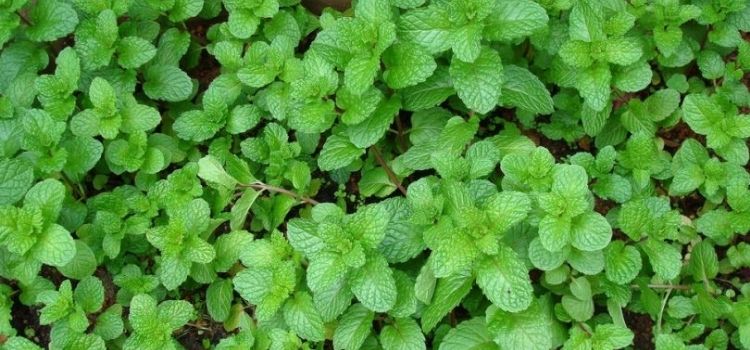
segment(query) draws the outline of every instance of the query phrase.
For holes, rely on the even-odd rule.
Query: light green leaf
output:
[[[626,246],[622,241],[614,241],[607,247],[605,255],[605,272],[607,279],[618,284],[626,284],[633,280],[638,274],[642,266],[641,256],[637,249],[632,246]]]
[[[325,327],[322,319],[314,304],[310,295],[304,292],[300,292],[288,300],[284,306],[283,313],[286,324],[301,338],[311,341],[323,341],[325,338]]]
[[[450,330],[441,343],[439,350],[499,350],[499,346],[494,341],[488,330],[484,320],[481,318],[475,318],[461,323],[456,327]]]
[[[649,259],[654,270],[658,276],[666,280],[672,280],[678,276],[682,265],[682,256],[679,250],[671,245],[663,242],[652,239],[648,239],[642,246]]]
[[[501,95],[501,91],[503,79],[503,67],[499,54],[491,48],[483,48],[477,59],[473,63],[468,63],[455,58],[451,62],[449,71],[453,82],[454,87],[457,92],[460,99],[465,103],[467,107],[480,113],[486,113],[493,109],[497,104]]]
[[[148,41],[142,38],[134,36],[122,38],[118,43],[118,64],[125,69],[131,69],[138,68],[152,59],[156,54],[156,48]]]
[[[433,57],[420,46],[412,44],[403,44],[399,43],[392,46],[385,51],[382,58],[386,69],[383,73],[383,80],[393,89],[402,89],[406,87],[415,85],[423,82],[432,75],[437,66]]]
[[[38,0],[28,13],[28,17],[32,25],[25,30],[25,34],[32,40],[37,41],[53,41],[70,33],[76,28],[79,20],[76,12],[71,5],[65,2],[54,0]]]
[[[477,276],[477,284],[483,291],[490,301],[504,310],[512,312],[516,312],[524,310],[529,306],[533,298],[533,290],[530,279],[528,275],[528,271],[523,263],[510,248],[502,247],[497,255],[489,257],[478,263],[476,268]]]
[[[33,256],[44,264],[55,266],[63,266],[70,262],[76,255],[76,247],[75,242],[68,231],[63,227],[56,224],[52,224],[41,234],[32,252]]]
[[[530,35],[546,26],[548,21],[547,13],[544,8],[534,1],[528,0],[503,0],[497,2],[493,12],[486,20],[486,27],[484,31],[484,35],[488,40],[507,41],[517,39]]]
[[[193,84],[189,76],[178,67],[166,65],[155,65],[148,68],[144,74],[145,80],[143,87],[144,91],[149,98],[171,102],[177,102],[185,100],[191,95],[193,88]]]
[[[20,160],[11,159],[0,160],[0,205],[5,205],[12,204],[20,200],[31,186],[34,178],[33,167]]]
[[[328,171],[338,169],[346,166],[361,156],[364,152],[364,150],[359,148],[350,142],[347,138],[336,135],[331,135],[326,141],[318,159],[318,164],[321,170]]]
[[[574,247],[584,251],[592,251],[604,249],[610,241],[612,236],[612,230],[606,219],[600,214],[595,212],[591,212],[582,215],[574,219],[571,228],[571,242]]]
[[[226,320],[230,315],[230,311],[234,294],[233,293],[233,287],[231,279],[218,279],[210,284],[206,292],[206,300],[207,310],[212,319],[221,322]]]
[[[220,162],[215,157],[208,155],[198,160],[198,176],[209,183],[214,183],[222,186],[228,189],[232,189],[236,186],[238,181],[226,172]]]
[[[526,69],[512,65],[507,65],[503,69],[502,104],[517,107],[530,112],[538,114],[549,114],[553,112],[553,101],[550,93],[542,82],[532,73]]]
[[[340,319],[333,335],[333,343],[334,349],[359,349],[362,345],[370,333],[372,328],[372,322],[375,314],[360,304],[353,304]]]
[[[392,324],[388,325],[381,330],[380,337],[380,341],[384,350],[421,350],[426,349],[424,334],[421,331],[416,321],[410,318],[399,318]]]
[[[353,273],[350,279],[351,289],[354,294],[364,306],[371,310],[378,312],[385,312],[391,309],[396,302],[397,292],[394,278],[391,270],[384,258],[380,257],[370,257],[365,265]]]

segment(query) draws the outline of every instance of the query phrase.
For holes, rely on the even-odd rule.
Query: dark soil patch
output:
[[[199,91],[204,91],[208,86],[220,73],[221,67],[217,60],[204,49],[201,52],[198,65],[188,72],[190,76],[198,80],[199,84]],[[207,19],[196,17],[192,18],[186,22],[186,27],[193,38],[202,46],[208,45],[208,40],[206,36],[208,29],[214,24],[226,21],[228,17],[227,11],[222,11],[219,15],[211,19]]]
[[[693,193],[688,195],[680,197],[670,197],[670,201],[673,207],[679,208],[680,212],[684,215],[691,219],[695,219],[705,203],[706,199],[697,193]]]
[[[625,241],[626,242],[631,241],[630,237],[629,237],[625,234],[619,229],[613,228],[613,234],[612,239],[615,240]]]
[[[295,51],[299,54],[304,54],[310,48],[312,43],[316,37],[319,30],[315,30],[310,33],[304,37],[302,38]]]
[[[651,350],[655,349],[653,330],[654,323],[649,315],[645,314],[636,313],[624,310],[624,317],[626,324],[634,333],[633,346],[634,349],[643,350]]]
[[[50,342],[50,327],[39,324],[39,309],[35,307],[30,307],[22,304],[18,297],[17,293],[13,298],[13,302],[11,312],[12,317],[11,324],[13,328],[17,331],[20,336],[29,335],[25,330],[33,330],[33,335],[28,338],[43,348],[47,348]]]
[[[55,268],[47,265],[43,265],[40,274],[43,277],[49,280],[58,288],[62,282],[67,279]]]
[[[100,266],[95,272],[95,276],[101,280],[105,291],[104,296],[105,296],[103,305],[102,310],[105,310],[115,303],[116,303],[116,290],[117,288],[114,284],[112,277],[108,271],[104,267]]]
[[[630,100],[637,97],[637,94],[633,93],[626,93],[616,98],[613,102],[613,109],[616,110],[628,104]]]
[[[531,269],[529,272],[529,276],[533,284],[538,284],[542,277],[544,272],[542,270],[536,269]]]
[[[596,198],[595,203],[595,208],[594,206],[595,211],[601,214],[606,216],[607,213],[618,205],[616,202],[609,200],[603,199],[599,197],[594,197]]]
[[[669,129],[661,129],[658,134],[664,141],[665,149],[673,154],[677,151],[684,141],[689,138],[692,138],[705,145],[705,136],[696,133],[685,123],[681,121],[673,127]]]
[[[199,63],[196,67],[187,72],[189,76],[199,81],[199,91],[205,91],[209,85],[221,72],[221,66],[215,58],[203,49],[200,55]]]
[[[210,343],[212,348],[219,343],[222,339],[226,338],[231,334],[225,331],[221,323],[216,323],[209,320],[201,320],[194,325],[199,327],[192,326],[188,326],[175,336],[180,344],[187,350],[204,350],[204,342]]]
[[[576,153],[577,147],[569,145],[565,141],[561,140],[552,140],[543,135],[535,130],[524,130],[523,133],[539,146],[546,147],[555,158],[558,162]]]
[[[741,282],[744,283],[750,282],[750,268],[741,268],[736,270],[730,275],[733,277],[738,277]]]
[[[302,5],[306,8],[313,13],[317,15],[321,14],[326,7],[330,7],[335,9],[339,11],[344,11],[350,7],[351,7],[351,0],[302,0]]]

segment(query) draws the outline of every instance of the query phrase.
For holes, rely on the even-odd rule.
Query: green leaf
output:
[[[657,275],[666,280],[672,280],[678,276],[682,265],[682,257],[679,251],[671,245],[664,242],[657,241],[653,239],[649,239],[642,247],[648,256],[652,266]]]
[[[76,247],[75,242],[68,231],[63,227],[56,224],[52,224],[41,234],[32,252],[33,256],[38,260],[45,264],[55,266],[63,266],[69,263],[76,255]]]
[[[326,141],[318,159],[318,164],[321,170],[328,171],[345,167],[358,158],[364,153],[364,150],[359,148],[350,142],[347,138],[336,135],[331,135]]]
[[[522,262],[510,248],[503,247],[497,255],[489,257],[483,261],[479,262],[476,268],[477,276],[477,284],[482,290],[490,301],[502,309],[511,312],[516,312],[524,310],[529,306],[533,298],[533,289],[529,278],[527,269]]]
[[[383,80],[393,89],[401,89],[421,83],[427,80],[433,73],[437,66],[433,57],[420,46],[412,44],[405,44],[397,43],[384,52],[382,59],[386,69],[383,73]]]
[[[613,38],[606,41],[605,52],[608,61],[611,63],[624,66],[632,64],[638,61],[642,54],[641,44],[635,39],[631,38]]]
[[[122,315],[122,306],[118,304],[114,304],[98,316],[96,320],[96,325],[93,332],[104,340],[107,341],[115,339],[122,335],[124,328],[124,323]]]
[[[600,111],[605,108],[610,98],[611,89],[610,84],[612,76],[609,68],[604,65],[595,65],[582,71],[577,78],[576,85],[581,95],[589,107],[595,111]]]
[[[604,249],[610,241],[612,236],[612,230],[606,219],[600,213],[591,212],[577,217],[573,222],[571,228],[571,244],[578,249],[585,251],[592,251]]]
[[[62,266],[58,266],[57,268],[65,277],[76,279],[82,279],[93,274],[97,267],[98,262],[94,253],[88,245],[82,241],[76,239],[75,244],[75,256],[66,264]]]
[[[469,292],[473,285],[473,278],[470,276],[456,275],[439,279],[436,286],[432,300],[426,307],[422,314],[422,330],[426,333],[433,329],[443,317],[456,307]]]
[[[381,330],[380,337],[380,341],[384,350],[415,350],[426,349],[424,334],[421,331],[416,321],[410,318],[399,318],[392,324],[386,326]]]
[[[543,308],[539,301],[533,301],[525,311],[515,313],[511,313],[503,311],[494,306],[490,306],[486,312],[488,329],[501,349],[524,349],[541,350],[551,348],[553,339],[552,334],[552,327],[553,321],[550,316]]]
[[[131,69],[138,68],[152,59],[156,54],[156,48],[148,41],[142,38],[131,36],[121,39],[118,43],[118,64],[125,69]]]
[[[357,56],[350,60],[345,69],[344,82],[344,86],[354,93],[359,94],[365,91],[370,85],[371,87],[378,72],[380,62],[379,57],[361,56]]]
[[[427,109],[438,105],[454,94],[453,86],[449,72],[449,70],[439,65],[432,76],[422,83],[412,86],[406,88],[401,91],[405,109],[415,111]]]
[[[79,20],[76,12],[71,5],[66,2],[55,0],[38,0],[28,13],[28,17],[32,25],[25,30],[25,34],[32,40],[37,41],[52,41],[70,34],[76,27]]]
[[[605,267],[605,271],[607,279],[618,284],[625,284],[630,282],[637,276],[641,269],[642,263],[640,254],[636,248],[632,246],[627,246],[620,241],[614,241],[606,248]]]
[[[232,281],[228,279],[218,279],[210,284],[206,292],[206,300],[207,310],[212,319],[221,322],[226,320],[230,315],[230,311],[234,294],[233,293],[233,288]]]
[[[77,156],[68,158],[63,169],[66,175],[73,181],[80,181],[97,163],[100,160],[104,150],[102,143],[93,138],[81,137],[75,137],[64,140],[60,145],[69,153]]]
[[[494,341],[488,330],[484,320],[481,318],[474,318],[460,323],[457,327],[450,330],[443,339],[440,348],[442,350],[498,350],[499,346]]]
[[[392,272],[384,258],[380,257],[370,257],[365,265],[353,273],[350,279],[351,290],[364,306],[371,310],[378,312],[385,312],[389,310],[394,306],[397,296],[397,292],[394,278]]]
[[[626,327],[612,324],[603,324],[596,327],[594,335],[592,339],[594,348],[609,349],[619,349],[627,347],[633,343],[634,335],[632,331]]]
[[[612,78],[612,82],[615,87],[626,92],[637,92],[647,88],[652,81],[653,72],[649,63],[642,60],[637,63],[627,66],[619,68],[616,70]]]
[[[300,337],[312,341],[323,341],[325,338],[325,329],[323,321],[313,302],[312,298],[308,293],[301,292],[294,295],[284,306],[283,313],[286,324]]]
[[[597,3],[591,2],[582,2],[575,5],[569,15],[569,35],[572,40],[579,40],[587,42],[591,42],[604,39],[603,24],[603,15],[602,6]]]
[[[437,53],[447,50],[451,45],[451,23],[448,18],[448,13],[435,6],[430,6],[409,11],[400,16],[398,24],[398,29],[399,37],[408,42],[412,42],[420,45],[426,48],[430,53]]]
[[[198,176],[209,183],[214,183],[222,186],[228,189],[232,189],[236,186],[238,181],[235,179],[225,171],[221,163],[214,157],[209,154],[198,161]]]
[[[719,271],[719,263],[718,258],[713,246],[708,241],[702,241],[695,245],[692,250],[690,255],[689,268],[693,276],[698,280],[709,280],[715,278]]]
[[[486,27],[484,31],[484,35],[488,40],[504,41],[508,41],[528,36],[547,26],[548,18],[547,13],[544,8],[535,2],[528,0],[515,1],[511,0],[503,0],[497,2],[492,14],[486,18]]]
[[[21,160],[9,159],[0,160],[0,205],[5,205],[12,204],[22,199],[26,192],[31,187],[34,177],[33,168]]]
[[[334,349],[359,349],[371,332],[371,325],[375,314],[360,304],[353,304],[340,319],[333,335],[333,343]]]
[[[143,87],[144,91],[149,98],[171,102],[177,102],[185,100],[191,95],[193,88],[193,84],[189,76],[178,67],[166,65],[155,65],[148,68],[144,74],[145,80]]]
[[[503,72],[503,67],[499,54],[491,48],[483,48],[477,59],[474,62],[468,63],[455,58],[451,61],[450,68],[450,77],[452,78],[454,87],[457,92],[460,99],[465,103],[467,107],[480,113],[486,113],[493,109],[497,104],[501,95]]]
[[[366,120],[356,125],[349,126],[346,130],[351,142],[358,148],[363,149],[371,146],[378,142],[383,136],[387,132],[388,128],[392,123],[394,118],[399,112],[401,105],[399,98],[395,97],[382,102],[374,111],[372,115]]]
[[[105,291],[102,283],[98,278],[92,276],[88,276],[77,283],[74,293],[74,299],[76,304],[82,307],[83,310],[87,313],[93,313],[97,312],[101,309],[104,302],[105,294],[104,296]]]
[[[526,69],[512,65],[506,65],[503,69],[502,104],[517,107],[529,112],[540,114],[551,114],[553,111],[553,101],[550,93],[542,82],[532,73]]]

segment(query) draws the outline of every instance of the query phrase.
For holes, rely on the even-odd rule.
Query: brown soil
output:
[[[104,287],[105,293],[104,303],[102,308],[102,312],[112,305],[116,303],[116,287],[110,274],[104,267],[100,266],[95,272],[95,276],[101,280]]]
[[[596,197],[594,210],[603,215],[606,215],[609,211],[617,206],[617,203],[613,201],[604,199],[597,197]]]
[[[658,132],[658,135],[664,140],[665,150],[666,150],[673,154],[678,150],[684,140],[692,138],[704,144],[705,144],[705,136],[696,133],[684,122],[681,121],[670,129],[663,129]]]
[[[40,274],[43,277],[49,280],[57,287],[64,281],[67,279],[55,268],[47,265],[43,265]]]
[[[629,237],[625,234],[619,229],[613,228],[613,234],[612,239],[614,240],[618,240],[626,242],[631,241],[630,237]]]
[[[576,153],[578,147],[569,145],[565,141],[561,140],[552,140],[540,133],[535,130],[524,130],[523,133],[538,145],[547,148],[550,152],[555,158],[558,162]]]
[[[651,350],[655,349],[653,333],[653,327],[654,323],[649,315],[630,312],[631,311],[624,310],[624,317],[626,324],[633,332],[635,336],[633,342],[633,348],[640,350]]]
[[[188,74],[199,81],[199,91],[204,91],[207,87],[220,73],[220,65],[214,57],[204,50],[202,50],[198,65],[189,71]],[[186,21],[186,26],[191,35],[200,45],[204,46],[208,44],[208,40],[206,34],[209,28],[214,24],[226,21],[228,14],[223,10],[218,16],[210,19],[205,19],[196,17]]]
[[[50,342],[50,328],[51,327],[39,324],[39,309],[35,307],[30,307],[22,304],[17,295],[13,298],[13,302],[11,312],[12,317],[11,324],[16,331],[21,335],[26,335],[26,330],[33,330],[33,337],[28,338],[45,349]]]
[[[680,213],[686,216],[691,219],[695,219],[702,208],[705,202],[705,198],[697,193],[693,193],[687,196],[675,197],[670,197],[670,201],[673,207],[679,208]]]
[[[350,7],[351,7],[351,0],[302,0],[302,5],[312,12],[318,14],[322,13],[323,9],[327,7],[331,7],[339,11],[344,11]]]
[[[175,336],[181,345],[187,350],[204,350],[203,342],[206,341],[210,343],[212,348],[219,343],[222,339],[226,338],[231,334],[225,331],[221,323],[217,323],[210,320],[205,320],[203,319],[195,322],[193,326],[188,326],[177,332]]]
[[[221,74],[221,66],[215,58],[203,49],[200,55],[199,62],[196,67],[187,72],[189,76],[199,81],[199,91],[205,91],[213,80]]]

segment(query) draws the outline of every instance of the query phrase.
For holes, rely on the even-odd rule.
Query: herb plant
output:
[[[0,350],[65,349],[377,349],[392,350],[539,349],[619,349],[696,350],[750,349],[750,211],[750,34],[750,1],[741,0],[0,0]]]

